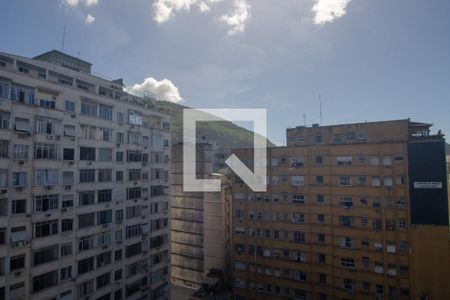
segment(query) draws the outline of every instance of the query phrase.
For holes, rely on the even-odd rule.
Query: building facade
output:
[[[0,299],[116,299],[170,299],[169,275],[169,221],[170,117],[152,108],[152,101],[126,94],[121,80],[111,81],[91,75],[91,64],[57,51],[51,51],[32,59],[0,52],[0,192]]]
[[[172,184],[171,207],[171,254],[172,282],[176,285],[197,289],[201,287],[210,270],[218,270],[222,272],[224,281],[229,281],[227,277],[229,264],[230,228],[231,190],[226,176],[212,173],[223,167],[226,154],[224,150],[218,148],[212,143],[203,141],[196,144],[196,156],[197,178],[208,179],[214,177],[221,179],[222,188],[220,193],[202,192],[183,192],[183,144],[179,143],[173,146],[172,153]]]
[[[299,127],[287,130],[288,146],[268,149],[268,185],[266,193],[253,193],[237,176],[233,184],[232,250],[234,295],[236,299],[450,299],[450,290],[448,286],[450,261],[449,214],[444,144],[442,135],[429,135],[429,124],[399,120],[382,122],[327,126]],[[251,167],[252,161],[252,149],[241,149],[234,152]]]

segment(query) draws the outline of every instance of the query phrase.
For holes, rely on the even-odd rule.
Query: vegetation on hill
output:
[[[220,147],[229,148],[242,148],[253,147],[253,132],[252,132],[233,123],[228,121],[213,121],[211,122],[199,122],[197,125],[197,137],[216,142]],[[189,107],[174,103],[165,101],[157,101],[155,105],[158,109],[166,111],[170,115],[172,116],[172,142],[174,143],[182,141],[183,133],[182,122],[183,124],[183,109]],[[267,146],[271,147],[275,145],[268,140],[267,141]]]

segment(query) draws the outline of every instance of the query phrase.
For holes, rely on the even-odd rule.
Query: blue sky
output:
[[[123,77],[127,85],[141,84],[147,78],[154,78],[146,83],[174,101],[183,98],[182,104],[200,108],[241,107],[268,108],[268,137],[277,144],[283,144],[286,128],[303,124],[304,113],[308,124],[320,121],[318,94],[322,97],[323,124],[358,122],[405,118],[434,123],[434,129],[450,134],[450,12],[450,1],[440,0],[421,1],[417,0],[335,0],[343,6],[333,15],[327,14],[329,0],[119,0],[69,0],[37,1],[16,0],[2,1],[1,36],[0,50],[30,57],[50,49],[61,49],[62,31],[66,27],[65,51],[93,63],[93,71],[112,79]],[[189,8],[172,6],[183,2],[192,4]],[[166,8],[174,8],[170,15]]]

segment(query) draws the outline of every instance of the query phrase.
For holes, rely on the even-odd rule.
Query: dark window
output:
[[[95,148],[84,147],[80,147],[80,160],[95,161],[96,156],[95,153],[96,153]]]
[[[64,148],[63,151],[63,160],[74,160],[74,149],[68,148]]]

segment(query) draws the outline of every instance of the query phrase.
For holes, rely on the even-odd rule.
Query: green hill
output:
[[[253,132],[227,121],[216,121],[212,122],[199,122],[197,125],[197,136],[200,138],[204,137],[205,139],[218,142],[219,147],[232,148],[244,148],[253,147]],[[155,103],[155,107],[166,112],[172,116],[172,142],[174,143],[182,141],[183,131],[182,127],[183,117],[183,109],[189,107],[174,103],[165,101],[158,101]],[[271,147],[275,145],[268,140],[267,141],[267,146]]]

